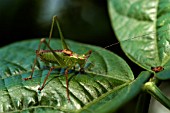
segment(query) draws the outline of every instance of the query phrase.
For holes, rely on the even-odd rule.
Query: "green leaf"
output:
[[[142,67],[150,71],[152,67],[163,66],[166,68],[170,66],[169,64],[170,54],[170,37],[169,20],[170,14],[169,16],[170,7],[169,9],[170,2],[167,0],[159,0],[161,1],[153,0],[137,0],[133,1],[129,0],[108,0],[108,8],[111,20],[112,26],[115,32],[123,50],[128,57],[137,64]]]
[[[115,91],[114,91],[107,96],[105,97],[103,97],[105,101],[103,103],[103,100],[97,103],[93,103],[93,104],[89,106],[85,106],[81,111],[81,113],[83,109],[83,113],[87,112],[88,113],[90,112],[88,111],[95,113],[95,112],[100,113],[104,113],[113,112],[126,102],[128,101],[139,93],[140,90],[143,85],[149,78],[151,73],[150,73],[146,71],[145,72],[141,72],[137,79],[132,82],[125,85],[119,89]]]
[[[155,74],[156,77],[161,80],[166,80],[170,79],[170,69],[165,69],[167,70],[164,70],[160,72],[157,74]]]
[[[138,99],[137,104],[135,109],[135,113],[148,113],[149,107],[151,96],[151,95],[146,92],[141,92],[139,96],[138,95]]]
[[[86,64],[85,69],[85,74],[78,73],[78,69],[69,73],[69,92],[71,101],[67,102],[65,77],[63,73],[62,69],[55,69],[50,75],[48,79],[44,89],[40,92],[38,90],[48,72],[49,68],[44,66],[46,65],[39,60],[38,60],[33,77],[33,79],[26,81],[22,79],[30,75],[32,66],[35,58],[35,51],[37,48],[40,40],[29,40],[15,43],[7,46],[0,49],[0,100],[0,112],[34,112],[47,111],[54,112],[58,111],[65,112],[74,112],[83,110],[88,107],[98,106],[99,108],[104,105],[109,101],[114,104],[111,105],[115,107],[114,111],[118,108],[123,104],[132,98],[140,89],[141,85],[144,81],[142,76],[140,84],[137,88],[131,85],[135,83],[133,74],[131,70],[124,60],[109,51],[99,47],[78,43],[71,41],[67,41],[70,48],[75,52],[81,54],[85,53],[90,50],[92,50],[92,54],[89,58]],[[52,40],[50,45],[56,49],[62,49],[60,40]],[[119,105],[115,104],[119,99],[114,100],[113,98],[118,98],[120,94],[123,99],[119,100]],[[129,88],[131,92],[126,92]],[[112,108],[106,108],[110,110]]]

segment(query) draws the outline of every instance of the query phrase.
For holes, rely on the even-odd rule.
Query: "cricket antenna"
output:
[[[118,44],[121,42],[117,42],[115,43],[114,43],[104,47],[105,49]]]
[[[117,42],[109,45],[103,48],[105,48],[105,49],[115,45],[120,44],[120,42],[124,42],[130,40],[131,39],[135,39],[141,37],[147,36],[156,32],[149,32],[149,33],[142,35],[137,36],[130,38],[120,41]]]
[[[152,31],[150,32],[149,32],[146,34],[137,36],[130,38],[120,41],[117,42],[109,45],[103,48],[105,48],[105,49],[115,45],[120,44],[120,42],[123,42],[131,39],[135,39],[141,37],[147,36],[152,34],[156,34],[158,32]],[[165,29],[167,30],[164,30],[158,31],[162,33],[169,31],[170,31],[170,29]]]

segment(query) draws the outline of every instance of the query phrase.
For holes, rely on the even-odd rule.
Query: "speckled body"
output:
[[[77,64],[79,64],[80,68],[83,68],[85,64],[86,60],[89,57],[87,56],[83,54],[84,55],[79,55],[75,53],[74,54],[71,50],[70,54],[66,54],[64,50],[54,50],[54,51],[59,57],[58,61],[59,60],[61,60],[64,62],[62,63],[64,64],[60,65],[57,60],[53,54],[50,50],[39,50],[41,51],[36,51],[36,52],[38,56],[43,62],[47,63],[51,63],[59,65],[59,67],[63,67],[64,69],[64,67],[71,68],[75,66]]]

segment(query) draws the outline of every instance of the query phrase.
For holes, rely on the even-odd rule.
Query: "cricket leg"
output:
[[[41,40],[38,47],[38,50],[36,50],[36,58],[34,59],[34,63],[32,67],[31,75],[28,77],[23,79],[26,80],[24,81],[31,79],[32,79],[33,74],[35,69],[35,66],[37,62],[37,51],[39,51],[42,43]]]
[[[81,65],[80,66],[80,70],[78,71],[82,74],[84,74],[86,72],[84,71],[86,67],[85,68],[85,64]],[[92,50],[89,50],[85,55],[86,60],[85,61],[86,63],[87,61],[90,56],[92,52]]]
[[[34,61],[33,67],[32,68],[31,75],[28,77],[23,79],[25,80],[25,81],[33,78],[32,77],[32,76],[34,72],[36,63],[37,61],[37,55]]]
[[[65,41],[62,33],[61,30],[59,23],[58,18],[57,16],[53,16],[52,23],[50,31],[48,44],[49,44],[51,39],[54,27],[55,22],[56,22],[58,30],[59,30],[59,33],[61,40],[63,48],[63,49],[70,50]]]
[[[66,83],[66,90],[68,102],[70,102],[69,92],[68,81],[68,67],[65,71]]]
[[[80,68],[79,72],[80,74],[84,74],[85,72],[83,67],[81,68]]]
[[[52,22],[50,32],[49,37],[48,44],[50,44],[50,42],[52,35],[54,27],[55,20],[54,17],[55,19],[55,15],[52,20]]]
[[[45,79],[44,80],[43,85],[37,89],[41,91],[44,87],[49,76],[51,72],[54,68],[55,67],[51,67]]]

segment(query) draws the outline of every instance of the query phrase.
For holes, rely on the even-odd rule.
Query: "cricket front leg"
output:
[[[85,73],[84,68],[85,67],[80,67],[79,73],[82,74],[84,74]]]

